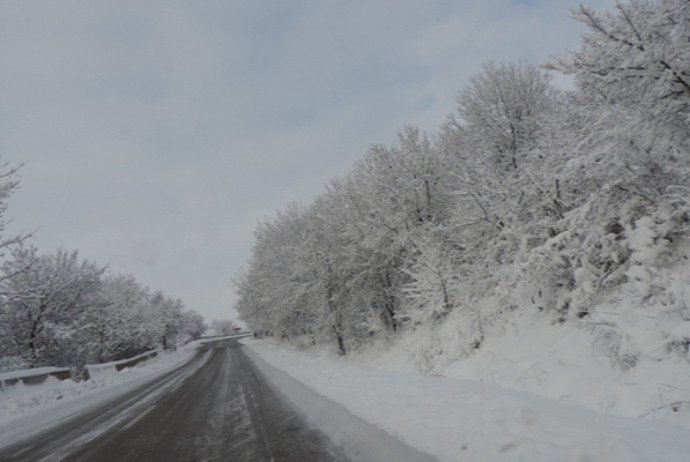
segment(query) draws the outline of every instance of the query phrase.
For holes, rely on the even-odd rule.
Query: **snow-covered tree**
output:
[[[687,125],[690,111],[690,4],[685,0],[633,0],[628,3],[616,3],[615,12],[596,13],[588,7],[582,6],[573,13],[573,17],[587,26],[590,32],[583,37],[584,42],[581,50],[551,63],[552,67],[575,76],[579,90],[610,105],[622,105],[644,111],[644,115],[648,120]]]
[[[413,127],[406,127],[393,147],[373,146],[362,160],[358,162],[346,177],[332,183],[333,204],[347,215],[341,228],[347,231],[350,241],[356,243],[360,292],[366,296],[368,305],[378,310],[385,325],[395,329],[402,319],[398,316],[402,302],[402,286],[411,279],[405,268],[411,264],[413,257],[419,250],[415,243],[429,230],[449,221],[455,206],[455,198],[452,187],[454,180],[451,164],[430,140]]]
[[[670,193],[687,188],[690,169],[690,88],[687,84],[690,73],[690,4],[681,0],[635,1],[626,4],[618,3],[614,12],[597,13],[583,6],[574,12],[574,17],[589,28],[581,50],[551,62],[548,66],[574,76],[578,88],[571,111],[578,118],[579,129],[572,139],[569,160],[560,175],[562,196],[572,209],[560,226],[562,232],[531,257],[531,276],[537,280],[549,281],[558,273],[560,282],[548,289],[542,285],[534,292],[541,295],[540,305],[556,307],[561,320],[571,316],[587,316],[592,297],[602,288],[624,282],[631,252],[626,236],[647,216],[659,223],[665,223],[669,239],[673,240],[685,231],[681,221],[667,221],[668,210],[678,208],[677,194]],[[541,267],[542,278],[533,271]]]
[[[470,85],[460,92],[457,98],[457,113],[463,122],[461,129],[476,143],[483,146],[491,154],[491,159],[485,159],[496,163],[491,168],[500,170],[517,169],[522,164],[524,156],[537,147],[541,131],[545,122],[552,114],[556,100],[555,91],[550,84],[550,76],[533,65],[519,64],[496,64],[491,62],[483,66],[483,72],[470,79]]]
[[[200,335],[204,320],[196,313],[183,310],[182,301],[169,299],[160,293],[150,294],[147,288],[141,286],[130,276],[104,276],[106,268],[79,257],[78,253],[59,249],[51,254],[41,255],[35,246],[26,246],[21,243],[30,235],[5,236],[5,228],[8,222],[4,216],[8,205],[7,200],[19,185],[16,179],[17,169],[1,163],[0,168],[0,258],[5,259],[0,268],[0,363],[28,366],[67,365],[79,367],[88,362],[106,361],[130,356],[162,344],[174,349],[176,334],[183,332],[194,337]]]
[[[33,365],[63,365],[69,363],[70,356],[81,353],[74,350],[79,348],[73,339],[82,337],[81,324],[82,318],[89,309],[100,302],[96,296],[100,288],[100,278],[106,269],[93,263],[79,258],[77,252],[70,252],[60,249],[50,255],[39,255],[36,248],[32,246],[20,246],[12,252],[12,259],[5,262],[2,268],[3,275],[12,277],[4,279],[1,290],[4,297],[7,316],[15,346]]]
[[[211,321],[211,329],[215,336],[226,336],[233,335],[237,326],[235,322],[231,320],[227,319],[215,319]]]
[[[190,340],[195,340],[200,338],[208,329],[208,327],[202,315],[192,310],[185,310],[182,314],[182,323],[181,332],[187,335]]]
[[[4,258],[11,248],[23,242],[31,234],[25,233],[14,236],[8,236],[5,232],[7,226],[10,221],[6,215],[9,204],[8,200],[18,187],[19,183],[17,176],[18,171],[21,166],[17,167],[13,167],[8,163],[0,163],[0,258]],[[10,322],[11,317],[4,298],[0,300],[0,358],[5,357],[8,363],[17,364],[23,364],[23,360],[18,357],[20,353],[14,338]],[[17,267],[13,273],[4,273],[1,277],[5,279],[11,277],[15,274],[25,269]]]
[[[510,258],[522,239],[517,236],[529,231],[531,241],[543,240],[554,220],[561,219],[565,208],[560,194],[559,173],[567,161],[563,150],[570,147],[558,143],[564,129],[562,120],[567,113],[569,99],[550,85],[550,76],[535,66],[524,64],[508,64],[498,65],[491,63],[484,67],[483,72],[472,78],[470,85],[459,93],[457,115],[451,115],[442,130],[439,144],[449,159],[454,159],[455,194],[462,197],[464,223],[482,228],[485,239],[500,239],[502,243],[496,256],[501,259]]]
[[[177,346],[177,335],[180,334],[183,324],[183,313],[184,305],[181,300],[168,297],[161,291],[156,291],[151,296],[149,300],[149,322],[148,326],[159,336],[161,346],[167,350],[176,350]]]
[[[654,300],[669,319],[678,314],[678,277],[673,284],[663,277],[665,266],[675,262],[674,246],[690,228],[690,131],[687,81],[690,63],[689,2],[680,0],[634,1],[616,6],[616,13],[596,14],[583,6],[574,15],[591,29],[581,50],[545,66],[575,76],[577,91],[567,92],[554,89],[545,70],[528,64],[488,64],[457,97],[457,109],[436,137],[421,136],[415,128],[407,127],[393,146],[373,146],[348,174],[331,182],[326,193],[307,206],[290,206],[259,226],[252,260],[237,281],[240,315],[256,332],[286,337],[308,336],[313,342],[333,342],[343,354],[369,339],[415,329],[429,334],[429,342],[452,337],[453,351],[464,356],[483,346],[486,332],[531,307],[551,317],[553,321],[577,323],[594,316],[594,301],[605,291],[623,288],[642,300]],[[605,322],[613,330],[611,350],[621,364],[634,365],[633,356],[609,319]],[[422,355],[425,371],[442,348],[429,344]],[[663,331],[677,345],[678,335]]]
[[[3,280],[0,284],[2,303],[0,307],[1,357],[22,357],[30,366],[73,366],[78,369],[85,364],[123,359],[160,346],[175,350],[177,334],[183,333],[192,336],[199,336],[203,323],[201,316],[191,311],[184,311],[181,301],[172,299],[159,292],[151,293],[131,276],[105,275],[106,268],[78,257],[78,253],[59,249],[52,254],[41,255],[34,246],[18,246],[12,253],[12,259],[7,260],[2,267]]]
[[[151,332],[152,314],[148,313],[150,295],[147,288],[141,286],[132,276],[108,275],[102,279],[101,288],[99,292],[100,303],[92,307],[85,313],[84,328],[88,330],[92,361],[103,362],[130,357],[155,347],[157,343],[157,332]]]
[[[19,187],[19,182],[17,175],[21,166],[16,167],[12,166],[8,163],[4,163],[0,162],[0,257],[5,257],[8,250],[27,239],[32,234],[28,233],[22,233],[18,235],[11,236],[7,236],[5,231],[10,220],[6,215],[9,204],[8,200],[11,196]],[[11,277],[13,274],[8,274],[4,277]]]
[[[239,299],[236,309],[252,330],[259,335],[274,335],[291,336],[291,326],[296,323],[299,330],[300,319],[307,310],[300,301],[304,285],[300,255],[304,240],[305,219],[303,206],[292,203],[275,217],[261,222],[255,231],[255,240],[252,257],[247,268],[235,278],[234,282]]]

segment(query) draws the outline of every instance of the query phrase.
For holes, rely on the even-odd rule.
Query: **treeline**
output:
[[[332,180],[326,192],[309,205],[293,204],[257,226],[252,258],[236,282],[241,317],[255,333],[331,343],[343,354],[369,340],[421,325],[439,326],[452,319],[461,352],[469,353],[483,344],[485,329],[512,313],[537,308],[557,322],[576,322],[591,315],[597,293],[642,278],[636,296],[649,298],[670,289],[655,276],[655,267],[674,263],[674,247],[690,228],[690,3],[684,0],[659,0],[619,4],[614,12],[598,14],[583,6],[572,15],[589,28],[581,49],[542,66],[488,63],[457,96],[457,109],[435,135],[429,136],[407,126],[394,146],[373,146],[345,177]],[[548,69],[573,76],[577,89],[567,93],[551,85]],[[669,297],[664,307],[690,319],[690,312],[679,298]]]
[[[104,266],[79,258],[78,253],[59,249],[51,254],[40,254],[35,246],[26,245],[27,235],[8,237],[0,242],[0,249],[5,251],[4,262],[0,267],[0,371],[43,366],[69,366],[79,370],[84,364],[98,363],[127,358],[154,348],[175,349],[178,340],[200,337],[206,328],[202,315],[186,309],[181,300],[169,298],[159,291],[153,291],[137,282],[132,276],[111,274]],[[0,214],[6,211],[8,199],[17,186],[15,170],[4,164],[4,172],[0,177]],[[0,231],[4,230],[7,221],[0,220]]]
[[[186,310],[181,300],[169,298],[159,291],[153,291],[137,282],[132,276],[110,274],[106,268],[79,257],[77,252],[70,252],[60,249],[51,254],[39,254],[34,246],[19,245],[13,249],[0,270],[0,359],[5,367],[70,366],[78,368],[89,363],[98,363],[127,358],[154,348],[175,349],[178,339],[199,338],[205,329],[203,317],[194,311]]]

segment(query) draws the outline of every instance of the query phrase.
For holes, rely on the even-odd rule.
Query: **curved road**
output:
[[[187,364],[117,399],[81,415],[59,427],[7,448],[0,449],[0,461],[7,462],[159,462],[205,462],[226,461],[277,462],[281,461],[318,462],[343,462],[348,459],[318,430],[312,427],[266,380],[244,353],[235,340],[216,343],[210,352],[201,352]],[[200,367],[191,376],[188,371],[193,367]],[[199,366],[209,353],[211,358]]]

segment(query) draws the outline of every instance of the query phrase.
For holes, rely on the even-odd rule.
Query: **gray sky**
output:
[[[12,197],[7,215],[15,218],[11,230],[38,229],[34,243],[47,253],[61,246],[121,273],[131,273],[142,283],[179,298],[209,319],[234,317],[231,279],[250,257],[255,224],[292,201],[309,201],[323,190],[328,180],[343,173],[374,143],[390,144],[405,123],[433,133],[455,106],[455,95],[487,60],[541,62],[568,49],[579,49],[582,28],[567,15],[581,0],[321,0],[0,0],[0,153],[4,161],[23,163],[21,189]],[[593,0],[588,3],[600,12],[613,1]]]

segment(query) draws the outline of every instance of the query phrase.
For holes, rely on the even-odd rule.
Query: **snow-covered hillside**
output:
[[[308,205],[293,204],[258,225],[252,260],[236,281],[239,313],[260,338],[331,357],[337,363],[261,346],[276,365],[287,368],[325,394],[413,441],[420,450],[437,449],[444,460],[669,460],[689,460],[684,443],[690,430],[690,3],[682,0],[628,1],[601,13],[581,5],[572,16],[588,28],[580,48],[541,66],[490,62],[457,94],[457,107],[435,135],[406,126],[393,146],[374,145],[347,174],[330,182],[327,192]],[[564,92],[552,86],[544,68],[574,77],[576,89]]]
[[[686,462],[690,452],[690,433],[686,428],[661,421],[624,418],[588,410],[571,402],[545,399],[534,394],[504,389],[492,383],[424,376],[396,371],[386,371],[353,364],[347,360],[321,351],[320,355],[270,343],[249,340],[244,342],[270,364],[286,372],[323,395],[341,404],[354,414],[395,436],[410,446],[437,457],[442,462],[483,462],[514,461],[547,462],[559,461],[574,462]],[[397,369],[404,363],[393,364],[402,357],[389,352],[386,368]],[[597,381],[590,375],[579,380],[581,385],[598,388]],[[552,381],[551,385],[554,389],[559,386]]]
[[[688,260],[690,240],[684,240],[672,248],[677,253],[676,264],[667,267],[633,266],[628,272],[634,275],[644,274],[614,289],[600,293],[588,316],[567,323],[555,322],[553,317],[536,309],[512,313],[485,328],[485,340],[479,350],[465,351],[459,324],[463,321],[451,317],[440,326],[420,326],[392,339],[359,349],[349,357],[353,362],[386,370],[399,370],[496,384],[508,389],[533,392],[545,397],[573,402],[607,414],[669,421],[690,428],[690,357],[687,349],[690,325],[683,307],[690,305],[690,264]],[[645,247],[640,244],[635,246],[643,254]]]
[[[237,278],[238,311],[258,336],[320,350],[329,348],[352,361],[381,368],[492,383],[513,391],[527,391],[618,416],[664,420],[688,427],[690,324],[690,64],[690,3],[680,0],[630,1],[600,13],[583,6],[572,14],[588,28],[580,49],[543,65],[488,63],[457,96],[457,108],[435,135],[424,135],[413,127],[405,127],[394,146],[374,146],[346,175],[331,182],[327,192],[308,205],[294,204],[259,225],[249,268]],[[577,89],[565,92],[552,86],[544,68],[574,76]]]
[[[588,316],[566,322],[537,308],[512,312],[485,324],[483,345],[475,350],[468,350],[462,337],[464,317],[451,315],[441,323],[420,325],[386,339],[364,345],[342,358],[335,345],[314,345],[309,336],[265,342],[245,341],[265,359],[370,422],[375,423],[420,450],[434,454],[444,461],[542,460],[593,461],[685,461],[690,448],[685,446],[690,432],[690,360],[687,349],[689,321],[684,315],[690,302],[688,291],[690,238],[658,246],[650,223],[644,219],[628,243],[635,251],[627,282],[598,293]],[[673,255],[671,260],[660,257],[659,253]]]

